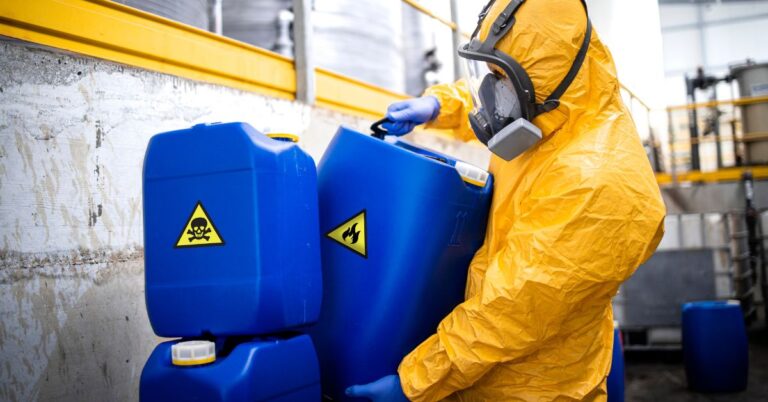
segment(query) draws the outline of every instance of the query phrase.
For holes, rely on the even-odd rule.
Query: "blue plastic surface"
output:
[[[683,354],[689,389],[701,392],[738,392],[746,389],[748,380],[748,342],[742,309],[737,302],[713,301],[686,303],[682,308],[683,342]]]
[[[614,332],[614,336],[612,358],[612,366],[607,381],[608,402],[623,402],[625,399],[625,368],[623,348],[621,337],[621,333],[619,329],[615,327]]]
[[[336,400],[351,400],[343,392],[349,385],[364,384],[395,373],[402,358],[435,331],[439,322],[463,299],[469,262],[483,241],[492,191],[492,178],[481,188],[465,183],[452,165],[456,163],[452,158],[399,141],[393,144],[342,127],[330,144],[318,168],[318,179],[322,233],[327,233],[362,211],[366,212],[367,256],[360,255],[325,235],[322,240],[324,298],[320,321],[311,331],[320,358],[324,395]]]
[[[214,363],[200,366],[174,366],[171,362],[171,345],[177,341],[161,343],[152,353],[142,372],[140,383],[140,402],[192,401],[209,402],[246,402],[264,401],[297,402],[315,402],[321,399],[319,368],[315,352],[310,338],[306,334],[286,339],[248,340],[238,344],[225,355],[219,355]],[[224,349],[219,344],[216,349]]]
[[[192,337],[207,334],[218,336],[267,334],[307,325],[317,320],[320,308],[322,287],[318,219],[317,182],[316,169],[312,158],[293,143],[270,139],[244,123],[197,125],[190,129],[158,134],[149,143],[144,166],[144,213],[146,300],[149,317],[155,333],[164,337]],[[197,202],[201,203],[224,241],[223,245],[200,247],[175,247]]]

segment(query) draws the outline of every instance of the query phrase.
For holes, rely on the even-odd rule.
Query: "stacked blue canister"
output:
[[[181,338],[158,345],[147,361],[141,376],[140,401],[317,401],[321,398],[319,367],[312,340],[300,332],[318,320],[322,293],[316,168],[313,159],[286,135],[270,138],[244,123],[197,125],[190,129],[158,134],[149,143],[144,166],[144,208],[146,303],[151,324],[157,336]]]

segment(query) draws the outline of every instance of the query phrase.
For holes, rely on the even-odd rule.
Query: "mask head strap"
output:
[[[511,57],[496,49],[497,43],[510,32],[516,22],[514,15],[526,0],[511,0],[493,23],[485,40],[481,42],[477,39],[481,26],[496,0],[490,0],[478,16],[478,23],[471,37],[469,49],[477,53],[493,55],[505,61],[509,68],[503,68],[510,76],[517,89],[522,89],[521,93],[525,93],[529,96],[527,102],[528,106],[523,108],[527,119],[532,120],[536,115],[548,112],[557,108],[560,104],[559,100],[576,77],[586,57],[592,33],[592,24],[588,17],[588,12],[585,0],[581,0],[582,4],[587,15],[587,25],[584,38],[578,53],[567,74],[557,87],[542,104],[536,104],[534,88],[526,71],[518,62]]]
[[[470,39],[475,39],[477,36],[480,30],[482,23],[486,17],[490,10],[490,9],[495,2],[495,0],[490,0],[483,8],[478,16],[478,21],[476,27],[471,36]]]
[[[492,53],[495,49],[496,45],[512,28],[516,22],[514,16],[518,9],[526,0],[511,0],[505,8],[497,17],[491,27],[485,40],[482,45],[478,50],[483,52]],[[475,38],[482,23],[490,10],[490,6],[496,1],[492,0],[484,9],[479,16],[478,26],[473,34],[473,38]]]
[[[587,24],[585,34],[580,48],[567,74],[558,86],[543,103],[537,105],[537,114],[548,112],[555,109],[559,106],[559,100],[568,88],[575,78],[584,62],[588,50],[592,32],[592,24],[587,14]],[[586,6],[582,0],[585,8],[585,13],[588,12]]]

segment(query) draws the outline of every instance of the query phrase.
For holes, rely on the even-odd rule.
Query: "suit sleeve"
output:
[[[470,387],[498,364],[508,364],[534,353],[550,339],[559,336],[562,324],[569,319],[578,319],[578,305],[584,301],[609,303],[621,283],[653,252],[663,233],[663,205],[651,196],[646,200],[622,202],[621,191],[583,179],[571,168],[554,169],[541,179],[519,207],[520,213],[504,238],[503,247],[488,257],[488,266],[485,277],[476,293],[454,309],[439,325],[436,333],[411,352],[400,364],[399,373],[404,392],[412,401],[439,401],[456,391]]]
[[[466,82],[462,79],[454,83],[442,84],[437,85],[427,88],[423,95],[436,97],[440,105],[440,113],[435,119],[425,125],[426,128],[446,129],[451,129],[456,138],[463,141],[470,141],[476,138],[468,122],[468,114],[472,108],[472,99]]]

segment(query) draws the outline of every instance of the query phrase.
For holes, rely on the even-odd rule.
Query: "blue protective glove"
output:
[[[399,136],[406,134],[412,131],[415,126],[426,123],[436,118],[439,113],[440,105],[437,99],[433,96],[427,96],[425,97],[415,98],[394,103],[389,106],[386,117],[391,121],[382,124],[382,127],[387,130],[389,134]]]
[[[346,393],[347,396],[358,398],[367,398],[374,402],[407,402],[408,400],[403,392],[398,375],[388,375],[374,382],[363,385],[355,385],[347,388]]]

